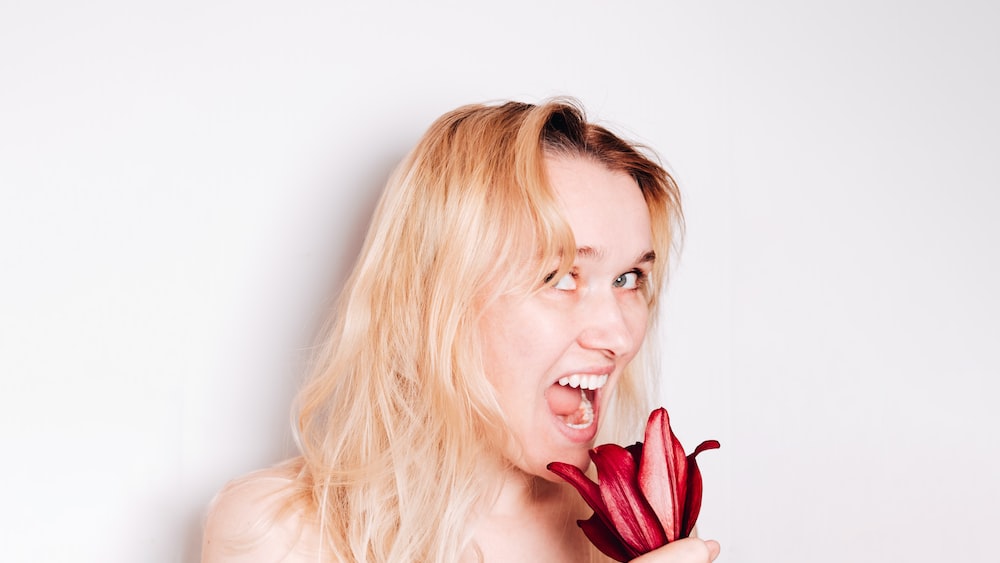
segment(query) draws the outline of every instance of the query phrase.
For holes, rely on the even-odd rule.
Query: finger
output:
[[[635,562],[643,561],[669,563],[707,563],[713,561],[719,552],[719,544],[712,540],[705,541],[689,537],[671,542],[660,548],[649,553],[645,556],[636,559]]]
[[[717,558],[721,550],[721,546],[717,541],[713,540],[705,540],[705,544],[709,551],[710,559],[712,562]]]

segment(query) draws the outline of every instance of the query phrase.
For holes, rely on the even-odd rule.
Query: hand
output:
[[[720,544],[713,540],[703,540],[693,537],[677,540],[633,560],[634,563],[709,563],[715,560],[720,551]]]

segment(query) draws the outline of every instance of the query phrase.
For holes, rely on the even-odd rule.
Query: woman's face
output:
[[[563,461],[584,469],[589,465],[588,449],[592,448],[601,413],[601,400],[617,384],[626,365],[634,357],[645,336],[649,308],[642,286],[652,267],[653,257],[649,212],[637,183],[627,174],[611,171],[593,160],[575,157],[547,159],[548,176],[578,245],[571,273],[531,296],[506,295],[485,310],[481,326],[487,375],[509,422],[512,440],[506,453],[516,466],[527,473],[555,480],[545,467],[551,461]]]

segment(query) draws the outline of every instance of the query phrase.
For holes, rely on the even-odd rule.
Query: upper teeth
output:
[[[609,374],[599,375],[590,375],[574,374],[562,378],[558,381],[559,385],[590,390],[594,390],[599,389],[605,385],[609,377]]]

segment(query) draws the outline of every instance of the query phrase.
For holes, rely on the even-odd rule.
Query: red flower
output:
[[[596,467],[598,483],[594,483],[577,467],[561,462],[550,463],[547,468],[574,486],[594,512],[593,517],[577,522],[592,543],[604,553],[615,560],[625,562],[677,539],[688,537],[695,524],[702,502],[702,478],[694,457],[704,450],[719,448],[719,442],[712,440],[704,441],[689,456],[685,456],[683,448],[670,429],[667,411],[661,408],[652,411],[647,424],[644,442],[624,448],[615,444],[599,445],[589,452]]]

